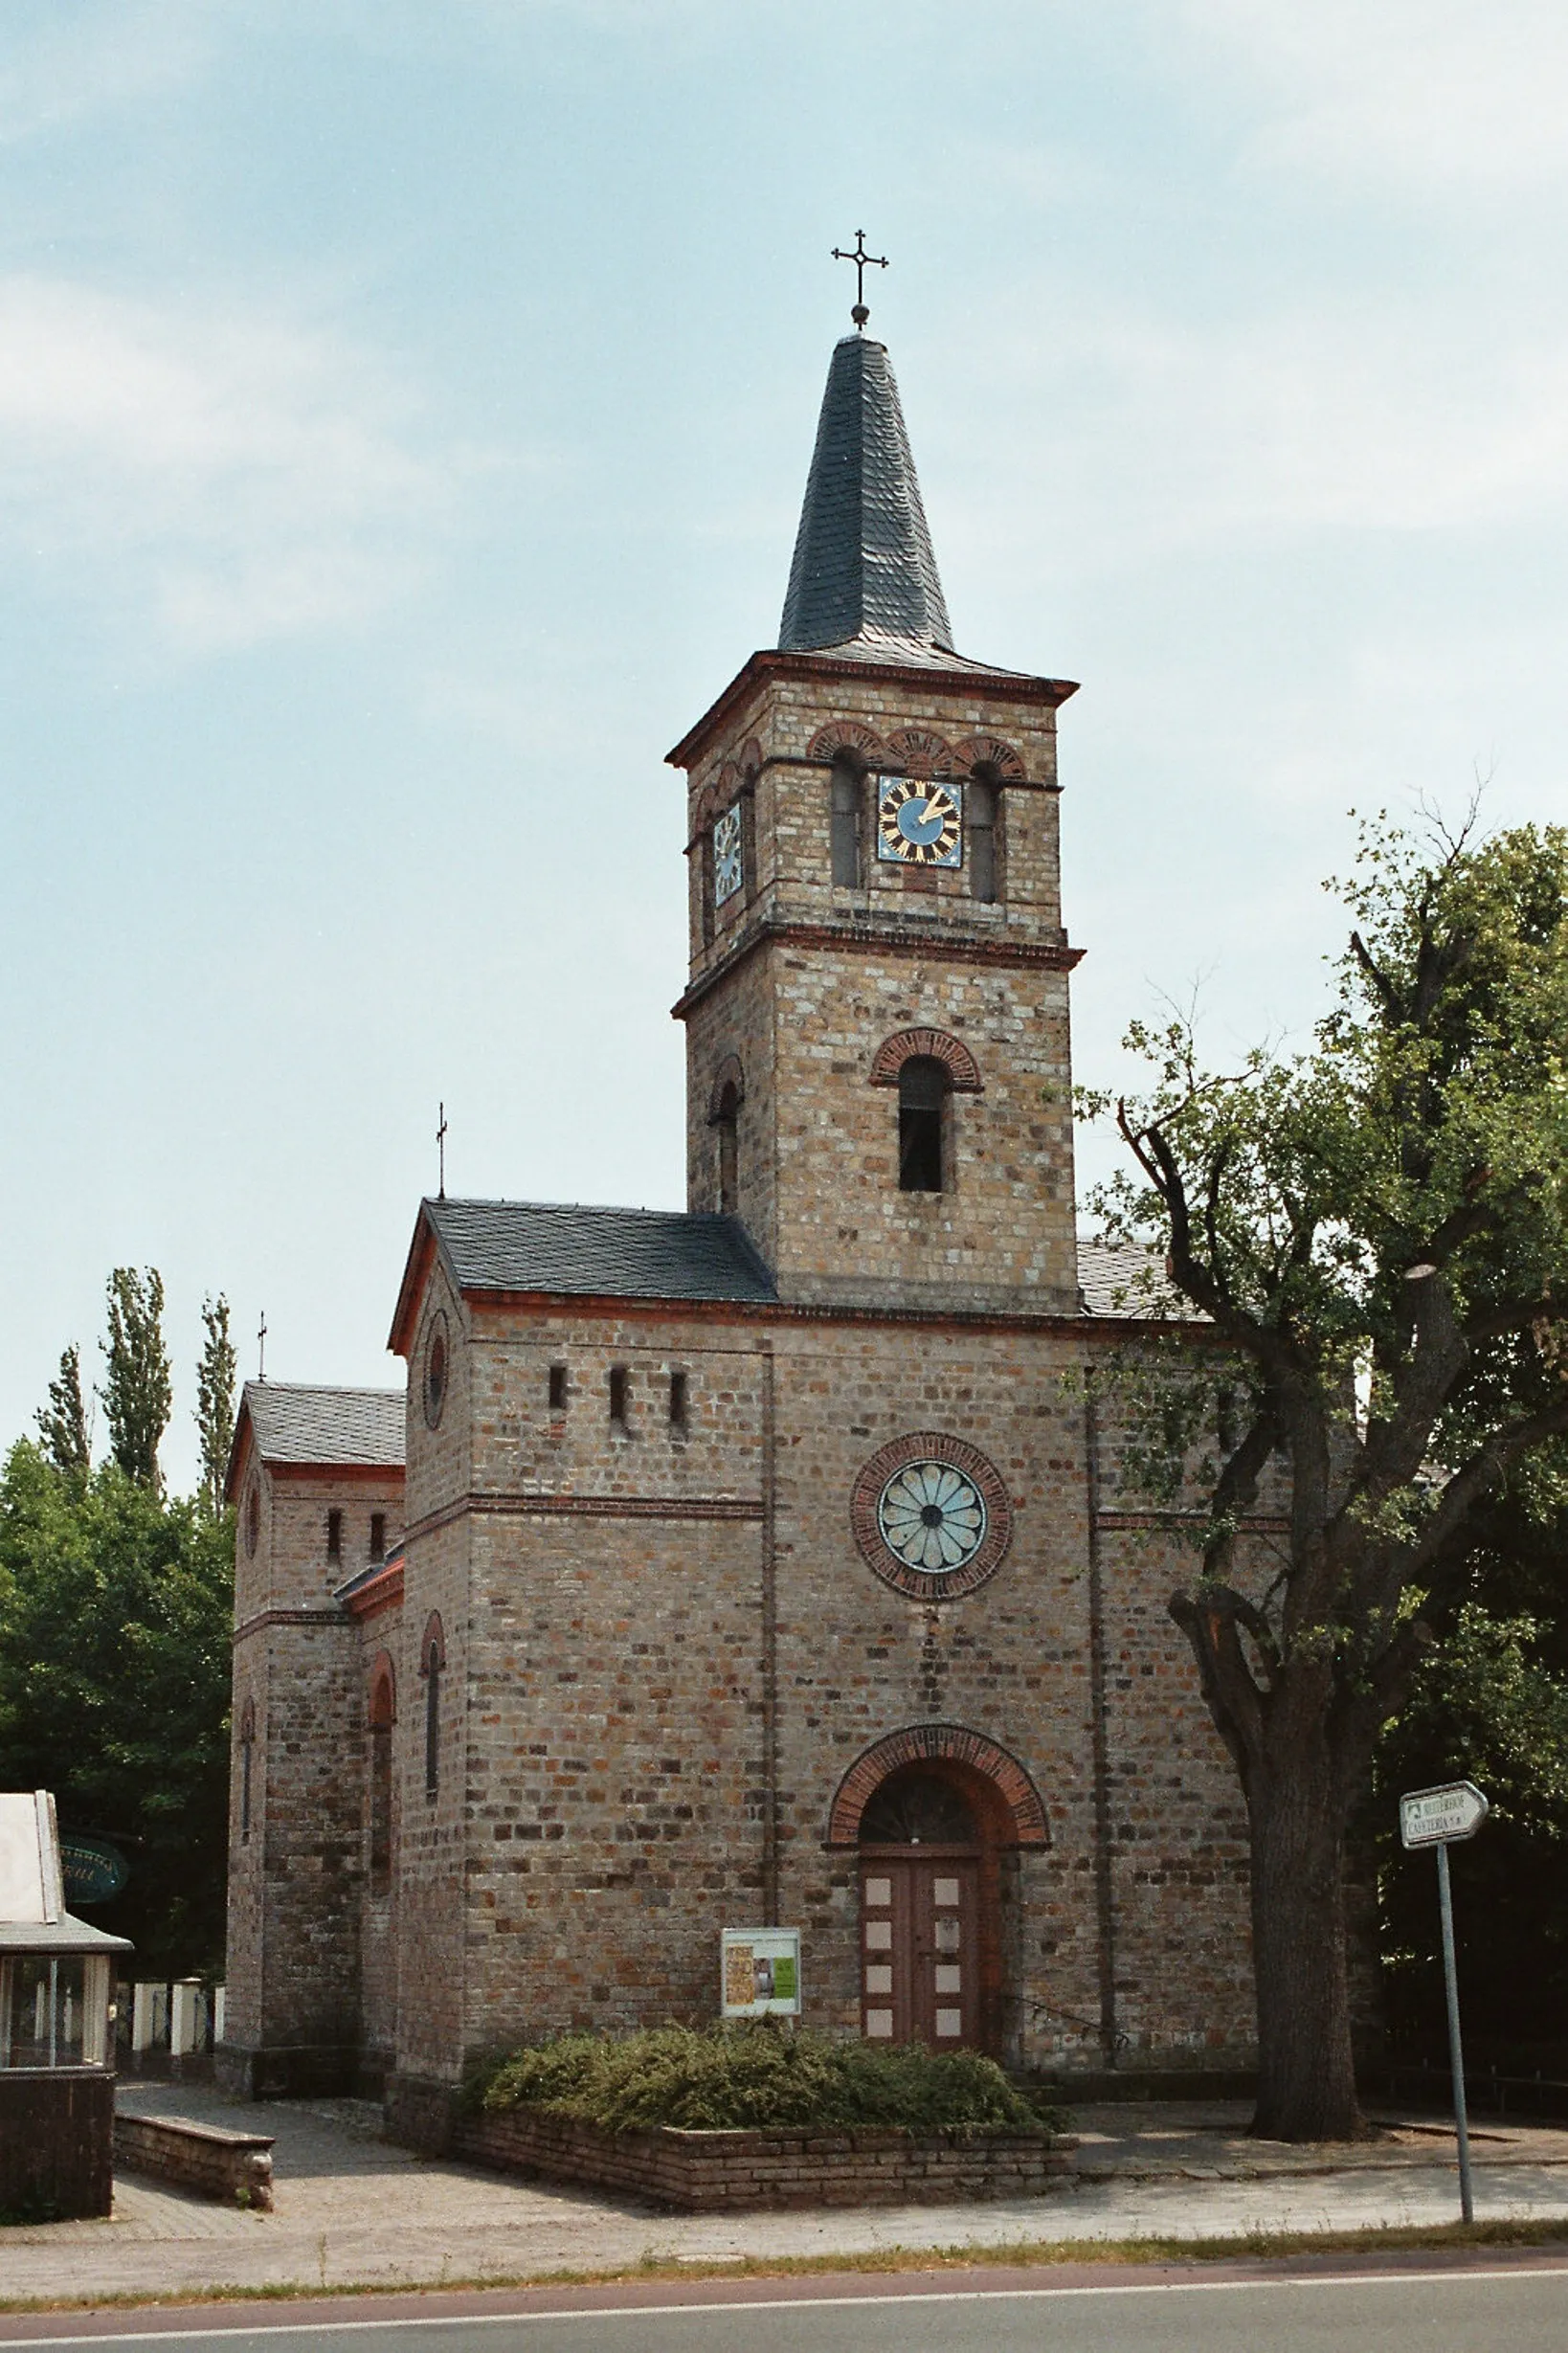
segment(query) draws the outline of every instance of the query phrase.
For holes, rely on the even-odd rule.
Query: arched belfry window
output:
[[[438,1795],[439,1772],[441,1685],[445,1662],[442,1622],[438,1613],[433,1613],[427,1623],[421,1646],[420,1672],[425,1684],[425,1791],[427,1801],[434,1802]]]
[[[965,812],[968,863],[971,896],[980,903],[995,903],[1001,895],[1000,834],[1001,830],[1001,794],[995,780],[981,773],[973,776],[965,788]]]
[[[722,1214],[733,1215],[738,1212],[738,1183],[739,1110],[745,1099],[744,1070],[737,1057],[728,1055],[715,1075],[709,1094],[708,1121],[715,1136],[717,1207]]]
[[[836,759],[831,773],[831,880],[835,886],[860,887],[862,878],[862,808],[864,796],[861,774],[847,759]]]
[[[939,1193],[947,1189],[946,1111],[951,1078],[945,1063],[931,1055],[911,1055],[903,1063],[898,1075],[899,1119],[899,1186],[904,1192]]]

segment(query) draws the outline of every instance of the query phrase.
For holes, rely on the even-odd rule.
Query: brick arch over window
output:
[[[707,1116],[709,1126],[716,1124],[726,1113],[725,1098],[728,1090],[733,1089],[734,1106],[738,1108],[747,1099],[743,1066],[738,1057],[732,1054],[723,1060],[715,1075],[709,1091]]]
[[[373,1730],[392,1726],[396,1720],[395,1673],[394,1665],[388,1651],[381,1649],[370,1666],[368,1688],[369,1721]]]
[[[931,731],[916,728],[899,729],[887,738],[887,748],[903,771],[918,778],[952,774],[962,764],[945,738]]]
[[[753,782],[764,765],[764,754],[759,740],[753,736],[748,740],[740,754],[739,765],[745,781]]]
[[[827,1844],[835,1848],[852,1848],[858,1844],[862,1815],[870,1797],[892,1773],[910,1765],[934,1763],[961,1766],[990,1782],[1012,1823],[1015,1845],[1038,1849],[1051,1845],[1046,1810],[1029,1775],[1013,1756],[983,1735],[953,1724],[923,1724],[890,1734],[863,1753],[843,1776],[830,1808]]]
[[[732,760],[726,762],[715,776],[711,778],[700,796],[695,815],[695,831],[701,833],[736,799],[746,780],[736,763]]]
[[[960,768],[966,771],[985,767],[993,771],[998,781],[1019,783],[1027,781],[1026,768],[1017,750],[1000,739],[988,735],[974,735],[953,746],[953,757]]]
[[[445,1669],[446,1659],[443,1625],[439,1611],[433,1611],[427,1621],[420,1646],[420,1674],[428,1673],[434,1656],[434,1664],[439,1669]]]
[[[888,747],[876,731],[857,721],[834,721],[820,728],[808,746],[807,757],[813,760],[830,763],[846,755],[859,767],[874,766],[890,758]]]
[[[928,1057],[942,1063],[948,1073],[949,1085],[953,1092],[983,1092],[979,1069],[967,1044],[947,1033],[922,1027],[898,1032],[884,1042],[874,1054],[868,1080],[872,1086],[897,1087],[902,1066],[912,1057]]]

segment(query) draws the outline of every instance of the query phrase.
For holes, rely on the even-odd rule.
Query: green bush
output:
[[[618,2036],[574,2033],[525,2049],[501,2063],[479,2092],[480,2104],[490,2113],[524,2105],[613,2130],[882,2126],[916,2132],[1037,2129],[1049,2119],[1014,2089],[997,2063],[974,2051],[933,2053],[923,2046],[875,2046],[758,2021],[695,2029],[673,2026]]]

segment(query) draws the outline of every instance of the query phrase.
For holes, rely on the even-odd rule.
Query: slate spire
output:
[[[780,650],[795,651],[899,643],[952,651],[952,633],[893,372],[885,346],[859,333],[841,339],[833,352],[792,566],[779,639]]]

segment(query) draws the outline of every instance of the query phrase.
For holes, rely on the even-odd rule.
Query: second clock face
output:
[[[737,801],[723,813],[714,823],[712,840],[714,892],[715,905],[721,905],[742,887],[744,873],[741,806]]]
[[[961,786],[885,775],[878,780],[877,856],[885,862],[954,868],[962,863]]]

